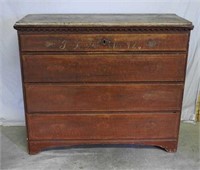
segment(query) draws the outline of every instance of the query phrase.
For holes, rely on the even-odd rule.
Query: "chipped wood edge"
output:
[[[156,140],[158,139],[152,140],[153,139],[145,140],[137,140],[131,139],[119,140],[114,140],[110,139],[112,140],[44,140],[40,141],[36,140],[29,141],[28,139],[28,151],[30,155],[38,154],[38,153],[42,151],[60,148],[73,148],[79,146],[84,146],[86,145],[91,146],[96,144],[99,145],[104,145],[108,144],[112,145],[116,144],[118,145],[122,144],[132,145],[152,146],[160,148],[163,150],[166,150],[164,151],[174,153],[177,151],[177,147],[178,141],[175,139],[164,139]]]

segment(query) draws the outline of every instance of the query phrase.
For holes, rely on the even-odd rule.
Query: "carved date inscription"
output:
[[[110,39],[104,38],[100,38],[102,39],[92,39],[82,40],[62,39],[58,39],[45,41],[45,47],[50,48],[57,48],[61,50],[76,50],[93,49],[103,48],[106,49],[140,49],[142,48],[142,44],[138,42],[134,41],[117,41]],[[155,45],[155,43],[151,43],[147,45],[150,47],[156,46]]]
[[[61,49],[65,49],[67,44],[67,40],[64,40],[60,43],[62,44],[58,47]]]

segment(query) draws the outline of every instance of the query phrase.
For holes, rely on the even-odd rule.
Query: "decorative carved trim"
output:
[[[51,33],[57,32],[61,33],[68,32],[100,32],[98,33],[105,32],[156,32],[173,31],[177,32],[184,31],[189,31],[193,28],[187,27],[105,27],[107,26],[103,27],[24,27],[14,26],[15,29],[21,32],[53,32]]]

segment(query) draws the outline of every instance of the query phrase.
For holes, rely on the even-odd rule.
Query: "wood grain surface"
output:
[[[21,47],[21,51],[101,51],[99,52],[108,51],[186,51],[187,47],[188,33],[178,33],[174,34],[169,34],[45,34],[25,35],[27,34],[20,35]]]
[[[120,54],[76,54],[54,55],[23,55],[23,67],[24,81],[27,82],[120,82],[149,81],[184,81],[185,68],[186,58],[186,54],[129,54],[124,53]]]
[[[119,114],[109,114],[105,113],[105,114],[49,114],[29,114],[27,118],[28,118],[29,137],[29,140],[46,140],[53,139],[51,140],[66,139],[129,139],[162,139],[173,138],[173,139],[177,137],[177,127],[179,120],[179,113],[145,113],[125,114],[127,113]]]
[[[39,153],[39,152],[47,149],[66,148],[66,149],[69,148],[76,146],[83,146],[81,147],[89,146],[93,145],[95,148],[95,145],[101,145],[103,148],[106,144],[108,146],[112,144],[119,145],[119,146],[122,145],[126,144],[126,146],[132,144],[145,145],[156,146],[165,150],[168,152],[176,152],[178,143],[176,139],[153,139],[143,140],[125,139],[121,139],[123,140],[117,139],[110,139],[106,140],[106,139],[101,140],[97,140],[91,139],[93,140],[34,140],[28,141],[28,151],[31,155]]]
[[[47,84],[49,85],[41,84],[42,85],[34,84],[26,84],[26,92],[27,112],[48,112],[71,111],[145,111],[176,110],[180,110],[181,106],[183,86],[182,84],[70,84]]]
[[[175,152],[177,148],[185,75],[190,32],[193,27],[192,23],[173,14],[142,14],[112,15],[108,14],[102,15],[45,15],[28,15],[13,26],[18,32],[25,111],[29,153],[34,154],[44,149],[56,147],[92,144],[143,144],[161,147],[170,152]]]

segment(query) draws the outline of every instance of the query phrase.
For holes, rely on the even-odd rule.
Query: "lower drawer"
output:
[[[131,113],[99,114],[27,114],[27,121],[29,133],[29,140],[33,140],[70,139],[119,139],[159,139],[176,138],[177,136],[179,121],[179,113],[172,113]]]
[[[26,92],[27,113],[42,112],[54,112],[77,111],[159,111],[180,110],[181,108],[183,85],[181,84],[117,84],[54,84],[26,84],[25,88]]]

